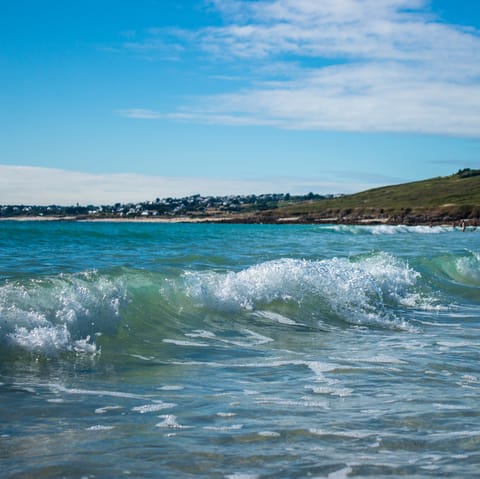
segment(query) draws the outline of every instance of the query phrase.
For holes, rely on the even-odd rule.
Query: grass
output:
[[[331,219],[355,222],[359,221],[376,220],[395,223],[404,222],[419,222],[426,223],[430,222],[457,221],[463,219],[479,220],[480,216],[480,170],[460,170],[457,174],[446,177],[441,177],[409,183],[372,189],[362,192],[334,199],[309,201],[293,204],[282,204],[278,209],[268,212],[272,218],[299,217],[306,221],[319,221]]]

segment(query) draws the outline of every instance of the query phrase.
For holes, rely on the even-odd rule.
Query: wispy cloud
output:
[[[96,204],[94,205],[147,201],[165,197],[182,197],[194,194],[214,195],[280,193],[305,194],[311,191],[322,193],[349,193],[388,183],[378,178],[365,178],[361,175],[338,180],[339,174],[325,175],[324,179],[275,177],[251,180],[235,180],[208,178],[151,176],[127,173],[123,174],[93,174],[49,168],[21,166],[0,165],[0,204],[50,205]]]
[[[480,136],[480,33],[474,29],[442,23],[432,14],[427,0],[265,0],[254,2],[243,0],[212,0],[212,5],[223,14],[223,26],[213,26],[192,32],[169,31],[168,35],[182,41],[185,49],[201,49],[216,66],[222,66],[224,73],[243,69],[249,72],[250,81],[244,82],[242,89],[201,97],[173,113],[171,117],[184,120],[233,124],[273,125],[281,128],[353,131],[413,132],[462,136]],[[151,38],[161,38],[165,31],[150,31]]]
[[[162,117],[162,116],[159,112],[147,109],[135,108],[125,109],[117,110],[117,114],[124,117],[128,118],[139,119],[149,119],[147,120],[158,119]]]

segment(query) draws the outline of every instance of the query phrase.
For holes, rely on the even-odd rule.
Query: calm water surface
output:
[[[476,478],[480,469],[480,231],[463,233],[448,227],[200,225],[196,224],[58,223],[0,222],[0,467],[2,478],[18,478],[262,478],[453,477]]]

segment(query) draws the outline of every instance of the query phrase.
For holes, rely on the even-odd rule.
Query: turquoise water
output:
[[[331,226],[0,222],[0,471],[7,478],[117,478],[121,477],[254,479],[259,478],[449,477],[476,478],[480,469],[480,231],[465,233],[446,227]]]

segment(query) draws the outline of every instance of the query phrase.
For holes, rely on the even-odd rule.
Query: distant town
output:
[[[0,218],[31,217],[53,217],[83,219],[122,218],[140,218],[157,217],[172,218],[186,216],[201,218],[206,217],[212,217],[242,212],[248,213],[274,209],[287,204],[311,200],[332,199],[343,195],[322,195],[311,193],[304,195],[292,195],[288,194],[238,195],[220,196],[202,196],[198,194],[181,198],[158,198],[153,201],[98,206],[90,205],[83,206],[78,204],[74,206],[51,205],[47,206],[21,205],[6,205],[0,206]]]

